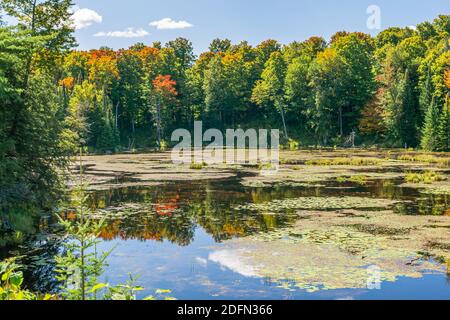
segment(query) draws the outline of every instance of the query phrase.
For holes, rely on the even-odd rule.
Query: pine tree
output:
[[[439,111],[438,107],[433,99],[426,112],[424,126],[422,132],[421,149],[428,151],[432,151],[436,150],[437,142],[437,132],[439,120]]]
[[[448,96],[447,96],[445,105],[444,105],[439,118],[439,122],[437,128],[437,136],[436,151],[450,151],[450,100]]]
[[[420,94],[419,101],[420,105],[421,113],[426,116],[427,112],[428,112],[430,107],[433,102],[433,94],[435,89],[434,88],[432,80],[431,71],[429,67],[427,69],[427,74],[425,79],[422,84],[421,82],[420,85]]]
[[[97,139],[96,143],[96,147],[98,150],[105,151],[114,151],[117,143],[116,142],[116,137],[114,128],[113,128],[111,123],[108,118],[104,120],[99,136]]]
[[[399,81],[391,84],[385,95],[383,103],[386,110],[386,119],[385,119],[388,130],[389,137],[394,145],[405,146],[415,146],[417,142],[417,124],[418,102],[414,94],[414,85],[411,79],[410,73],[407,68],[404,75],[400,77]]]

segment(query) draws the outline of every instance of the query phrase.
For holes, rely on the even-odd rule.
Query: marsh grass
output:
[[[409,183],[413,183],[417,184],[422,183],[429,184],[433,184],[431,183],[447,180],[443,176],[438,173],[431,171],[427,171],[423,173],[407,173],[405,177],[405,181]]]
[[[353,166],[367,166],[376,165],[380,164],[380,159],[372,158],[335,158],[331,159],[318,159],[308,160],[305,165],[320,166],[342,166],[346,165]]]
[[[341,176],[336,178],[336,181],[340,183],[351,182],[356,183],[360,185],[366,185],[367,183],[367,177],[363,175],[358,175],[354,176],[349,176],[351,177]]]
[[[449,166],[450,164],[450,158],[446,157],[438,157],[430,155],[412,155],[404,154],[397,157],[397,160],[401,161],[414,162],[419,162],[437,164],[445,166]]]
[[[191,163],[190,168],[190,169],[195,170],[201,170],[205,167],[207,167],[207,164],[205,163],[193,163],[195,162]]]

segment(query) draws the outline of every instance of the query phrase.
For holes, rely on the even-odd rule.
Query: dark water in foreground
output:
[[[155,289],[172,289],[172,295],[178,299],[450,299],[450,281],[445,273],[428,274],[419,279],[401,278],[392,283],[381,283],[381,290],[354,289],[324,290],[312,293],[301,290],[285,290],[269,279],[259,278],[245,271],[245,267],[237,265],[231,269],[214,259],[214,252],[223,247],[223,241],[260,232],[267,232],[288,226],[299,218],[294,214],[288,212],[282,215],[266,215],[261,213],[232,210],[236,205],[248,203],[260,203],[278,199],[301,197],[351,196],[411,200],[409,204],[396,207],[397,214],[441,214],[449,208],[449,199],[445,196],[422,195],[417,190],[397,187],[397,181],[373,181],[363,186],[350,183],[327,183],[322,187],[293,186],[258,188],[243,187],[236,178],[229,180],[171,184],[155,187],[128,187],[94,192],[91,196],[91,206],[115,214],[100,236],[103,240],[98,250],[115,249],[109,259],[109,265],[104,280],[114,284],[128,280],[128,273],[139,276],[138,283],[147,289],[138,294],[141,298],[153,293]],[[58,244],[41,240],[42,250],[33,258],[37,265],[34,272],[29,273],[38,288],[53,286],[51,264],[43,261],[43,255],[50,257],[58,251]]]

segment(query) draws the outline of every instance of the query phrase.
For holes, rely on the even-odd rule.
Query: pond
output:
[[[450,299],[450,283],[445,267],[436,256],[421,253],[414,255],[422,248],[420,244],[403,249],[402,242],[410,230],[430,230],[430,217],[438,219],[449,209],[450,198],[444,195],[424,195],[416,189],[401,187],[399,179],[376,179],[364,183],[346,182],[323,182],[319,184],[285,184],[253,187],[243,185],[239,177],[206,181],[169,183],[157,186],[113,187],[109,189],[91,192],[89,202],[98,212],[99,216],[107,217],[107,225],[99,236],[102,240],[98,250],[109,250],[113,248],[104,280],[113,283],[126,282],[129,273],[139,277],[138,283],[146,289],[138,294],[140,298],[152,294],[155,289],[170,289],[176,299]],[[29,256],[31,284],[38,288],[54,288],[55,284],[52,277],[53,267],[48,258],[59,251],[58,240],[48,240],[52,227],[51,218],[41,220],[41,239],[30,241],[35,252]],[[415,224],[408,229],[382,228],[376,224],[377,218],[371,218],[371,224],[364,225],[359,215],[370,217],[399,217],[401,225],[413,218]],[[448,232],[450,226],[443,221],[433,229]],[[349,219],[355,219],[351,230],[339,223],[348,224]],[[311,238],[311,234],[326,233],[326,238]],[[375,275],[375,288],[368,284]],[[331,223],[324,230],[322,220]],[[375,265],[375,274],[369,274]],[[344,230],[344,236],[336,240]]]

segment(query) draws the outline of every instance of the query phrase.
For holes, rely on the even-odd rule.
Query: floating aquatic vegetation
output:
[[[372,224],[356,224],[352,225],[348,225],[348,227],[356,229],[356,230],[375,235],[404,235],[409,234],[411,230],[408,228],[394,228],[383,226],[376,225]]]
[[[310,183],[291,181],[281,181],[273,183],[273,186],[278,187],[306,187],[310,188],[325,187],[325,185],[316,183]]]
[[[129,218],[135,217],[139,218],[144,216],[148,216],[157,215],[161,217],[167,216],[171,216],[177,213],[181,213],[184,211],[179,208],[173,207],[167,204],[137,203],[125,203],[118,206],[110,207],[103,209],[96,210],[91,213],[90,217],[94,219],[100,219],[113,220]]]
[[[246,275],[246,270],[253,270],[253,276],[271,279],[272,282],[281,283],[280,287],[287,289],[297,288],[311,292],[322,290],[357,288],[367,288],[367,280],[369,276],[370,266],[376,266],[380,269],[379,281],[393,281],[402,276],[418,278],[422,276],[422,271],[430,270],[437,267],[430,262],[422,261],[416,266],[407,266],[403,261],[414,259],[410,253],[387,248],[382,250],[378,247],[374,250],[363,252],[368,256],[355,256],[355,254],[341,249],[337,245],[304,242],[304,243],[293,243],[283,239],[277,241],[267,242],[251,242],[246,251],[228,249],[228,255],[232,257],[225,261],[215,260],[228,268],[228,262],[235,261],[230,267],[236,272],[241,273],[240,269],[236,269],[236,264],[242,268],[242,274]],[[355,241],[361,243],[362,239]],[[356,235],[351,235],[356,239]]]
[[[258,188],[271,187],[303,187],[310,188],[321,187],[325,187],[325,185],[321,184],[316,184],[304,182],[288,181],[276,181],[268,182],[270,181],[248,180],[243,180],[240,184],[246,187]]]
[[[262,181],[256,180],[244,180],[240,182],[241,184],[242,185],[246,187],[257,188],[270,187],[270,184],[266,183]]]
[[[426,188],[420,190],[420,192],[424,194],[443,195],[450,195],[450,185],[441,185],[439,186],[433,186]]]
[[[278,212],[288,210],[310,210],[308,209],[319,210],[346,209],[357,208],[384,208],[398,202],[386,199],[380,199],[361,197],[301,197],[299,198],[276,200],[264,203],[251,203],[235,207],[236,210],[268,211]]]
[[[445,175],[446,171],[435,164],[391,161],[379,151],[333,150],[319,153],[307,151],[281,152],[289,160],[282,160],[279,171],[270,176],[259,175],[254,165],[212,165],[202,170],[189,170],[189,166],[176,166],[170,163],[170,155],[164,156],[160,154],[136,156],[141,160],[133,161],[127,156],[120,158],[104,157],[96,160],[96,167],[89,172],[103,184],[103,174],[108,173],[108,179],[118,173],[128,174],[139,181],[156,183],[177,181],[174,187],[181,188],[187,203],[196,209],[181,211],[172,208],[174,203],[166,200],[157,205],[160,188],[139,197],[127,196],[119,201],[105,197],[106,216],[110,225],[101,238],[110,240],[114,238],[165,241],[187,246],[193,238],[196,228],[201,227],[218,242],[225,241],[216,250],[229,250],[209,257],[210,261],[218,263],[246,276],[260,277],[286,290],[302,289],[308,291],[347,288],[366,288],[371,265],[380,267],[380,281],[394,281],[399,277],[420,277],[429,270],[442,271],[442,266],[427,258],[432,257],[440,262],[449,261],[450,217],[440,216],[448,202],[440,197],[422,197],[430,200],[417,199],[417,191],[425,188],[438,194],[437,188],[446,188],[450,181],[430,185],[412,184],[403,189],[397,187],[404,177],[406,171],[433,170]],[[184,187],[180,180],[220,179],[233,176],[232,183],[242,176],[244,186],[269,189],[253,190],[214,182],[209,188],[205,182]],[[364,175],[370,182],[366,188],[351,184],[354,190],[328,190],[330,188],[351,186],[337,184],[336,179],[343,176],[348,182],[354,175]],[[397,215],[386,209],[396,202],[378,198],[413,199],[417,201],[397,203],[406,206],[405,213],[414,214],[424,212],[424,216]],[[365,167],[360,164],[348,162],[353,157],[368,159],[377,158],[380,166]],[[304,165],[307,160],[318,157],[325,159],[339,158],[329,165]],[[245,212],[233,212],[230,208],[248,201],[256,203],[256,207]],[[444,205],[436,217],[428,216],[430,203]],[[146,201],[140,207],[126,208],[124,201]],[[335,195],[364,195],[361,197],[339,197]],[[110,210],[115,203],[120,203],[118,210]],[[309,188],[322,185],[321,189]],[[131,183],[122,179],[119,183]],[[287,200],[271,200],[292,198]]]
[[[322,290],[357,288],[367,288],[367,282],[374,266],[379,272],[379,282],[394,282],[400,277],[421,278],[425,272],[445,272],[445,266],[439,263],[448,259],[449,253],[450,230],[443,228],[438,230],[429,228],[427,224],[432,223],[436,226],[448,224],[449,219],[445,217],[434,218],[401,216],[395,215],[391,211],[375,212],[360,212],[352,210],[353,215],[346,215],[341,212],[309,212],[310,219],[298,221],[294,226],[267,233],[261,233],[251,236],[226,242],[227,260],[215,260],[226,268],[231,261],[230,268],[239,273],[238,264],[245,274],[246,270],[252,270],[252,275],[268,279],[280,287],[289,290],[297,288],[311,292]],[[439,258],[434,260],[429,257]]]

